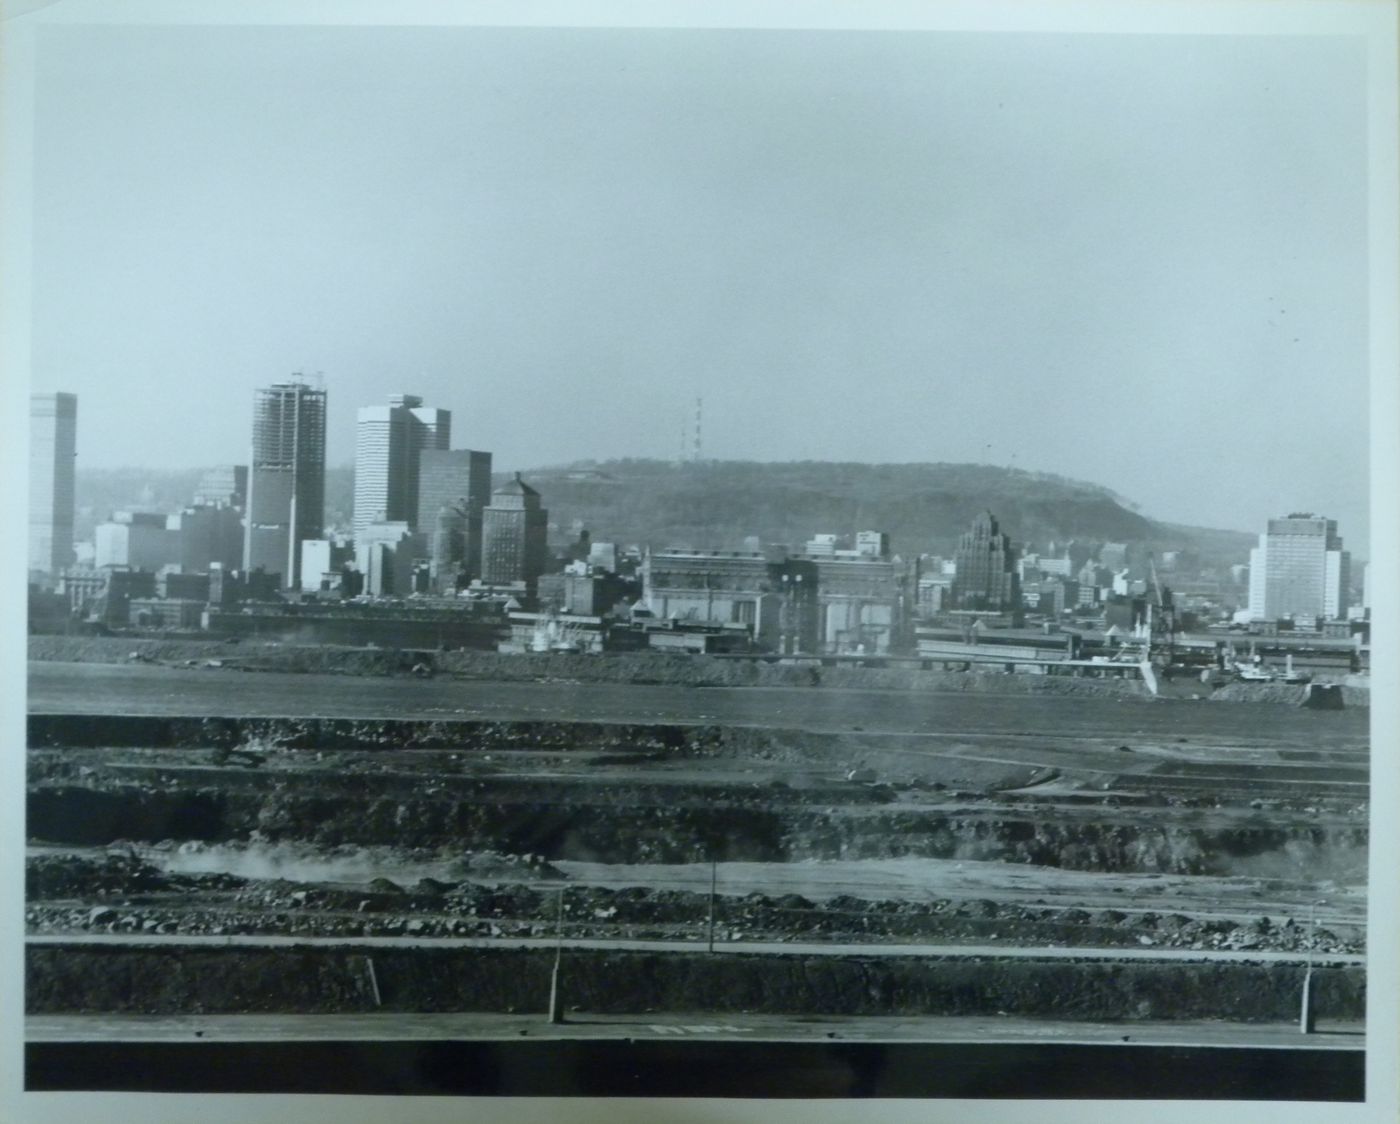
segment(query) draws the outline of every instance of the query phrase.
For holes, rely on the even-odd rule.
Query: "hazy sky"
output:
[[[1362,42],[1347,38],[586,30],[44,27],[39,37],[35,167],[34,382],[80,395],[79,464],[189,466],[246,459],[253,389],[297,371],[322,372],[329,392],[332,464],[352,459],[355,408],[404,391],[454,411],[454,446],[492,449],[500,470],[612,456],[674,457],[696,394],[704,394],[704,454],[758,460],[987,461],[1106,483],[1158,518],[1258,531],[1266,517],[1302,508],[1337,517],[1350,545],[1366,541],[1367,464],[1365,72]]]

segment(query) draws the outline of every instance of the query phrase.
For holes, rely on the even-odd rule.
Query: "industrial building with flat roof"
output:
[[[818,537],[816,555],[789,555],[782,547],[764,552],[722,552],[673,549],[653,552],[642,562],[646,603],[658,619],[751,626],[758,645],[784,654],[855,653],[881,654],[902,645],[904,622],[907,614],[905,580],[899,564],[878,552],[888,549],[887,539],[867,536],[856,550],[837,551],[834,538]]]

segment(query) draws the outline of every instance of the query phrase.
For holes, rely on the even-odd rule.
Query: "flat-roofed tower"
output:
[[[73,564],[73,551],[77,397],[73,393],[31,393],[30,405],[29,502],[29,570],[55,576]]]
[[[1269,520],[1258,546],[1251,551],[1250,590],[1250,613],[1254,619],[1272,620],[1301,617],[1336,619],[1345,616],[1349,601],[1350,555],[1337,532],[1337,521],[1308,513],[1296,513]]]
[[[423,406],[420,397],[402,394],[389,397],[388,404],[362,407],[357,411],[353,528],[358,539],[371,523],[402,521],[419,530],[432,530],[416,526],[419,515],[419,455],[425,450],[446,450],[450,443],[451,413],[447,410]]]

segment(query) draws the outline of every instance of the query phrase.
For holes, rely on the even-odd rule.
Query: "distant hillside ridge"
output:
[[[523,474],[541,493],[552,523],[565,535],[579,522],[596,540],[702,549],[739,549],[747,536],[796,548],[816,533],[852,534],[859,530],[887,531],[894,550],[906,556],[923,552],[950,553],[977,513],[990,509],[1002,529],[1018,542],[1044,546],[1070,541],[1138,543],[1156,550],[1193,549],[1215,565],[1246,559],[1254,538],[1247,533],[1170,525],[1143,516],[1132,503],[1104,486],[1047,473],[978,464],[930,463],[895,464],[723,461],[688,463],[625,459],[541,467]]]
[[[709,461],[679,464],[660,460],[621,459],[546,466],[523,472],[524,478],[541,491],[556,544],[574,537],[574,525],[586,527],[595,540],[647,546],[737,550],[749,536],[799,549],[813,534],[879,530],[889,532],[892,548],[906,557],[923,552],[951,554],[958,538],[980,511],[990,510],[1013,540],[1043,549],[1051,542],[1126,542],[1157,550],[1195,549],[1207,565],[1246,561],[1255,536],[1242,532],[1191,527],[1152,520],[1107,487],[1047,473],[978,464]],[[141,505],[172,512],[188,502],[204,470],[79,469],[77,476],[78,538],[91,538],[92,526],[120,508]],[[344,464],[326,469],[327,524],[348,526],[353,506],[353,467]]]

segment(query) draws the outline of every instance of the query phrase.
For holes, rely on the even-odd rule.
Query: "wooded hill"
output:
[[[949,553],[978,512],[989,509],[1012,539],[1043,550],[1052,542],[1134,542],[1157,550],[1195,549],[1209,565],[1246,560],[1254,538],[1246,533],[1177,526],[1151,520],[1105,487],[1044,473],[973,464],[908,464],[712,462],[679,465],[661,461],[623,460],[582,463],[524,473],[525,480],[540,491],[552,523],[565,535],[578,520],[596,540],[709,549],[739,549],[746,536],[797,547],[817,532],[849,535],[859,530],[887,530],[894,551],[907,555],[923,552]]]

